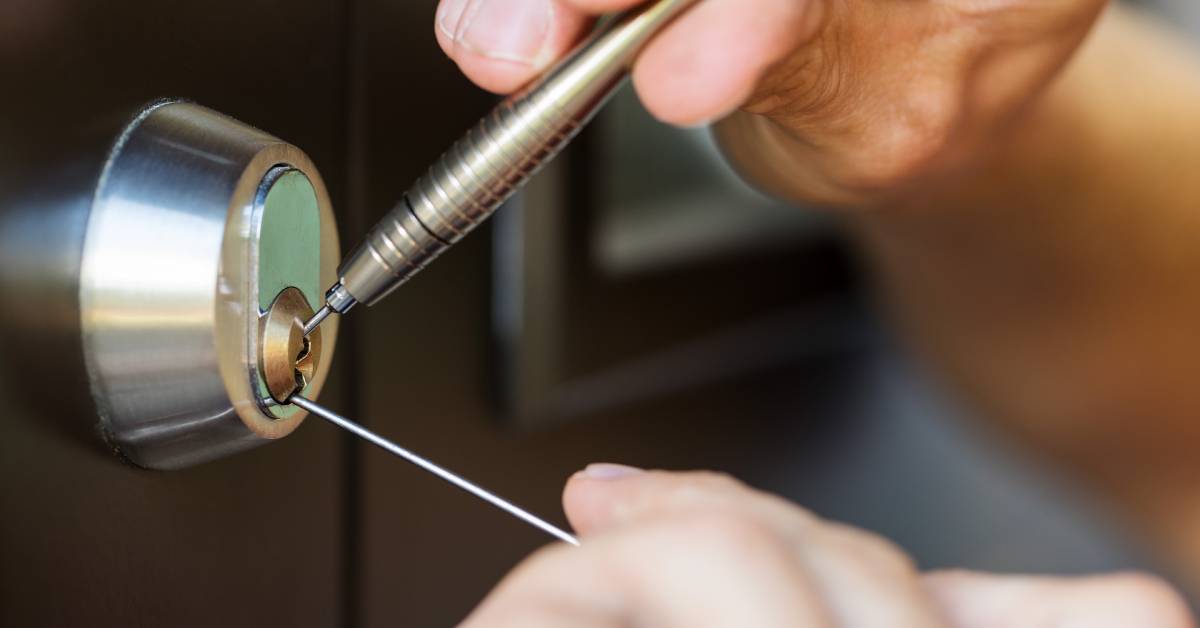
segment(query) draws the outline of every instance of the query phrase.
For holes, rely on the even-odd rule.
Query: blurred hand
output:
[[[1076,49],[1106,2],[1102,0],[704,0],[653,41],[637,62],[633,79],[644,105],[661,120],[682,125],[702,124],[744,110],[721,127],[721,136],[728,153],[749,178],[787,199],[842,204],[868,204],[971,159],[1037,94]],[[436,19],[437,41],[469,78],[490,91],[510,92],[525,84],[566,52],[588,27],[594,15],[635,6],[640,0],[442,0]]]
[[[988,628],[1127,627],[1186,628],[1193,626],[1184,603],[1170,588],[1150,577],[1130,574],[1076,579],[995,576],[957,572],[920,575],[901,550],[873,534],[823,520],[783,500],[750,489],[724,476],[701,473],[644,472],[610,465],[594,465],[569,480],[564,499],[569,518],[582,536],[582,547],[553,546],[538,553],[516,569],[464,623],[468,628],[566,626],[605,627],[805,627]]]

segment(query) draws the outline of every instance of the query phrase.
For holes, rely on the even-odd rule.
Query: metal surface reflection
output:
[[[163,100],[142,110],[119,137],[100,177],[90,215],[81,260],[79,303],[85,361],[103,436],[118,453],[139,465],[162,470],[189,466],[289,435],[304,420],[303,412],[281,417],[268,416],[260,407],[257,358],[260,306],[259,283],[261,278],[282,273],[260,273],[260,265],[274,261],[260,252],[274,235],[264,231],[263,186],[275,184],[279,165],[305,174],[314,192],[321,237],[309,241],[313,248],[301,253],[320,265],[321,279],[332,280],[338,252],[329,198],[311,161],[295,147],[198,105]],[[318,394],[328,371],[328,360],[312,376],[307,394]],[[336,327],[325,330],[325,355],[331,353]]]

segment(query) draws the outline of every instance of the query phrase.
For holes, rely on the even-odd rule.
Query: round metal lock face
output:
[[[285,293],[293,318],[320,305],[322,287],[335,283],[339,251],[329,197],[313,163],[300,150],[272,136],[193,103],[167,101],[147,106],[125,129],[111,151],[93,201],[84,245],[79,294],[85,359],[101,432],[111,447],[129,461],[148,468],[175,469],[210,460],[287,436],[304,420],[305,412],[273,402],[262,362],[266,318]],[[337,320],[327,321],[305,355],[285,356],[286,361],[304,362],[303,393],[310,398],[318,395],[326,378],[336,338]]]

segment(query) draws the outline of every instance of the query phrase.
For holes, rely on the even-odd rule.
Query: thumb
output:
[[[436,16],[435,34],[440,47],[459,67],[467,77],[484,89],[499,93],[513,92],[534,78],[570,49],[591,22],[591,18],[584,12],[555,0],[441,0]]]
[[[1149,575],[1128,573],[1080,578],[1063,578],[995,575],[956,571],[932,573],[924,576],[924,585],[950,625],[956,628],[1025,628],[1031,626],[1050,628],[1125,628],[1133,626],[1161,628],[1195,628],[1187,604],[1177,592],[1162,580]]]

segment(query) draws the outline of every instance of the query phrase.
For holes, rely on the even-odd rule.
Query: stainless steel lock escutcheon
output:
[[[302,151],[276,138],[196,104],[164,100],[147,106],[125,129],[113,147],[98,184],[87,225],[80,275],[80,306],[85,364],[103,435],[113,449],[139,466],[160,469],[185,467],[288,436],[307,415],[299,408],[269,404],[270,388],[260,364],[262,318],[285,289],[311,308],[320,304],[322,287],[333,281],[340,254],[330,200],[314,164]],[[317,396],[327,376],[337,334],[336,325],[322,328],[319,357],[305,378],[304,394]]]

